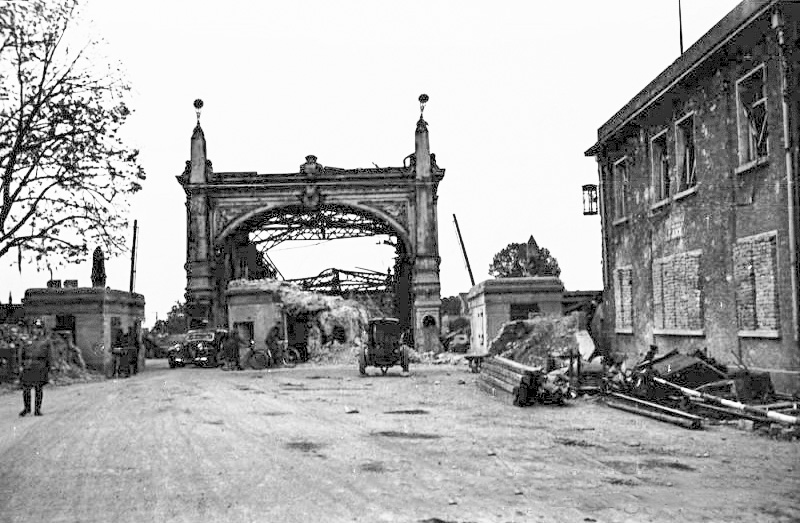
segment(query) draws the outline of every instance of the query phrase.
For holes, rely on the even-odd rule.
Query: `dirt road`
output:
[[[476,390],[473,377],[464,367],[418,366],[404,379],[395,368],[386,376],[358,377],[355,366],[303,367],[273,371],[222,372],[216,369],[168,369],[163,360],[148,360],[148,370],[128,379],[46,389],[44,416],[19,418],[19,394],[0,395],[0,521],[75,522],[324,522],[357,521],[448,522],[571,521],[767,522],[800,520],[800,444],[773,440],[723,426],[695,432],[616,411],[587,400],[576,400],[566,407],[531,407],[523,409],[506,406]]]

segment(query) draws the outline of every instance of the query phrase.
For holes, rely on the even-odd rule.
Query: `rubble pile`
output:
[[[51,364],[49,378],[51,383],[58,385],[90,381],[101,379],[103,375],[88,370],[79,348],[68,338],[60,334],[51,332],[44,335],[51,343]],[[33,340],[25,329],[17,326],[0,325],[0,348],[10,351],[9,358],[4,358],[5,365],[10,367],[7,371],[7,376],[14,376],[14,382],[17,378],[18,369],[17,352],[19,347]]]
[[[361,303],[354,301],[304,290],[294,283],[269,279],[244,281],[242,280],[231,282],[231,287],[254,287],[277,296],[285,312],[293,316],[309,316],[309,331],[307,335],[308,356],[310,361],[324,363],[352,363],[359,348],[366,344],[367,326],[370,313]]]
[[[554,354],[567,354],[577,351],[578,343],[575,336],[578,326],[578,314],[572,314],[564,317],[544,315],[525,320],[518,320],[504,323],[498,334],[491,342],[489,348],[489,355],[498,355],[525,365],[548,367],[547,360]]]

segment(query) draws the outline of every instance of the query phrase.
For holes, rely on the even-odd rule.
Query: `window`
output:
[[[766,106],[765,69],[763,63],[737,81],[736,86],[737,119],[738,133],[739,157],[740,165],[755,161],[767,155],[767,140],[768,136]]]
[[[627,206],[627,200],[629,180],[627,161],[628,163],[628,158],[624,157],[613,164],[613,172],[614,196],[614,204],[615,218],[620,219],[626,216],[628,211]]]
[[[669,175],[669,158],[667,146],[667,134],[666,130],[655,136],[651,141],[651,168],[654,194],[654,198],[656,202],[664,200],[669,197],[670,182]]]
[[[759,235],[738,239],[734,248],[734,276],[736,287],[736,300],[738,327],[741,335],[748,335],[754,332],[771,333],[776,336],[779,326],[778,291],[777,286],[776,231]]]
[[[699,273],[701,250],[674,255],[654,260],[652,267],[654,326],[656,334],[702,334],[703,324],[703,310],[701,280]]]
[[[676,124],[676,158],[678,171],[677,176],[678,180],[678,192],[684,191],[693,187],[696,185],[696,161],[694,131],[694,114],[691,113],[681,119]]]
[[[615,299],[616,332],[628,333],[632,332],[632,305],[633,301],[632,286],[632,267],[624,267],[615,269],[614,285]]]
[[[540,313],[540,309],[538,303],[527,303],[523,304],[510,304],[510,321],[529,319]]]

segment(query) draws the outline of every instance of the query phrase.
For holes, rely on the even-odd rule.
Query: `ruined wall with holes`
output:
[[[734,363],[738,354],[748,366],[800,372],[800,351],[794,338],[789,233],[788,199],[782,121],[780,67],[776,34],[767,15],[752,22],[746,29],[704,60],[703,64],[675,84],[669,69],[644,90],[656,94],[659,82],[664,89],[647,108],[608,137],[596,156],[599,163],[606,249],[605,292],[606,329],[613,336],[615,349],[636,359],[654,342],[662,353],[675,349],[685,352],[707,348],[710,355],[726,363]],[[743,157],[740,98],[737,94],[737,81],[759,67],[763,85],[766,142],[751,161]],[[684,128],[693,130],[694,155],[683,154]],[[795,95],[790,111],[797,123],[797,74],[791,76]],[[686,183],[685,159],[693,156],[693,179]],[[797,43],[797,20],[795,12],[789,36]],[[799,72],[797,51],[790,59],[790,67]],[[797,139],[797,125],[791,129]],[[780,372],[772,378],[782,380]]]

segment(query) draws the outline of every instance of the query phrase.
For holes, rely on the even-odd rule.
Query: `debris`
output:
[[[454,499],[449,499],[448,502],[449,505],[456,505],[459,503]]]
[[[522,495],[524,494],[522,490],[518,489],[515,489],[514,494],[515,495]]]
[[[646,408],[638,405],[613,398],[608,398],[605,403],[610,407],[629,412],[638,414],[692,429],[698,429],[702,427],[700,419],[692,419],[671,414],[651,408]]]
[[[480,379],[476,382],[481,389],[496,397],[501,397],[516,406],[525,406],[536,402],[561,404],[569,396],[569,381],[560,374],[545,374],[541,367],[532,367],[501,357],[497,356],[488,359],[482,364]]]
[[[356,408],[349,407],[345,407],[345,413],[348,414],[352,414],[359,413],[359,410]]]
[[[763,409],[759,407],[747,405],[742,403],[725,399],[677,385],[658,377],[652,379],[659,384],[668,386],[678,390],[686,396],[701,398],[710,402],[719,404],[723,406],[753,413],[759,415],[763,415],[772,420],[782,423],[795,425],[799,424],[798,417],[779,413]]]
[[[487,452],[487,456],[496,456],[496,452],[494,450],[490,450]]]

